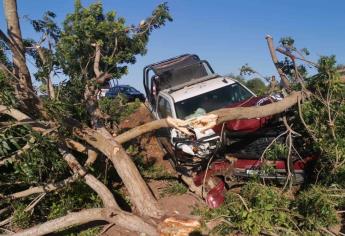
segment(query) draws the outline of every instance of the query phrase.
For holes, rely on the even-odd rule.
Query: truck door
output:
[[[157,109],[156,113],[158,117],[156,118],[161,119],[163,119],[169,117],[167,116],[173,117],[172,106],[172,105],[169,101],[169,100],[162,96],[158,97],[157,105]],[[172,145],[170,142],[171,137],[171,133],[169,128],[163,128],[165,129],[161,129],[156,132],[158,139],[165,149],[171,156],[173,153]]]
[[[157,114],[159,119],[163,119],[168,117],[168,116],[172,117],[173,116],[172,111],[171,105],[168,100],[164,97],[163,96],[159,96],[158,99]]]

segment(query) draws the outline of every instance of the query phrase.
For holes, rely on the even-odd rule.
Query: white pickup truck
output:
[[[174,118],[187,119],[203,115],[209,112],[256,97],[254,93],[237,81],[229,77],[221,76],[215,73],[208,62],[200,59],[197,55],[187,54],[146,66],[144,69],[144,86],[149,108],[156,119],[165,118],[169,116]],[[184,135],[177,130],[173,129],[170,129],[159,132],[159,139],[163,146],[174,160],[175,167],[180,167],[188,165],[188,170],[196,171],[202,168],[202,162],[206,162],[210,156],[214,153],[217,148],[217,144],[220,140],[219,134],[211,129],[203,133],[195,129],[195,140],[185,139]]]
[[[212,180],[206,199],[210,207],[217,207],[224,199],[225,185],[229,188],[245,178],[259,176],[264,179],[276,180],[285,183],[288,166],[293,171],[297,184],[304,180],[304,169],[307,162],[298,158],[293,157],[287,162],[286,157],[282,156],[270,163],[275,171],[268,173],[264,167],[267,163],[260,158],[263,152],[273,139],[286,130],[281,119],[281,115],[267,117],[229,121],[222,125],[209,130],[203,133],[196,129],[192,130],[194,137],[187,137],[177,129],[170,129],[160,130],[157,135],[160,142],[169,155],[177,171],[186,176],[192,176],[195,186],[200,186],[205,181]],[[206,60],[202,60],[196,55],[186,54],[146,66],[143,72],[143,80],[148,106],[154,118],[159,119],[169,117],[184,119],[188,119],[203,115],[214,110],[227,107],[240,107],[259,106],[274,102],[281,99],[280,95],[258,97],[241,83],[229,77],[217,75]],[[283,136],[276,142],[284,142]]]

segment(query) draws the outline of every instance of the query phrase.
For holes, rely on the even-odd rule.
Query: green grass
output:
[[[184,184],[179,182],[176,180],[169,182],[167,187],[163,189],[162,193],[161,194],[162,197],[167,196],[177,195],[181,195],[187,193],[188,189]]]

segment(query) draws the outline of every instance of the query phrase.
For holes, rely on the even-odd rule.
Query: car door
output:
[[[167,116],[173,117],[172,110],[172,106],[169,101],[168,99],[163,96],[160,95],[158,98],[157,113],[159,119],[163,119],[169,117]]]
[[[172,104],[169,100],[169,99],[164,96],[159,95],[157,100],[157,104],[156,113],[157,119],[163,119],[169,117],[167,116],[174,117]],[[169,128],[162,128],[164,129],[159,129],[156,133],[158,139],[163,146],[170,155],[173,155],[173,150],[172,145],[170,141],[171,137],[171,129]]]

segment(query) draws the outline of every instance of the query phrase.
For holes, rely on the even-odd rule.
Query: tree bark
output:
[[[72,154],[61,148],[59,148],[59,150],[65,160],[74,173],[84,178],[86,184],[94,190],[102,200],[104,207],[108,207],[116,209],[120,209],[120,208],[116,202],[113,195],[107,187],[95,177],[92,175],[86,172],[86,171]]]
[[[129,193],[131,200],[139,214],[143,216],[147,216],[155,218],[160,218],[163,213],[158,204],[152,193],[143,179],[134,163],[127,154],[120,144],[117,143],[108,131],[104,128],[94,130],[89,128],[84,128],[82,129],[75,129],[75,134],[103,153],[105,155],[111,160],[117,172],[121,178]]]
[[[109,208],[95,208],[93,209],[88,209],[73,213],[69,213],[68,215],[61,217],[33,227],[17,233],[10,235],[17,236],[31,236],[33,235],[38,236],[47,234],[55,232],[71,226],[75,226],[85,224],[89,222],[98,221],[106,221],[127,229],[133,231],[143,233],[154,236],[158,235],[157,231],[155,227],[145,222],[139,217],[129,213],[120,210]]]
[[[75,134],[106,155],[112,162],[117,172],[123,181],[127,189],[128,189],[131,200],[134,204],[139,214],[156,218],[160,218],[163,213],[156,200],[137,169],[133,162],[122,147],[122,146],[117,143],[109,132],[105,128],[95,129],[78,127],[80,128],[74,128]],[[19,121],[33,121],[30,117],[23,113],[15,109],[10,109],[5,106],[0,105],[0,113],[4,113],[9,115]]]
[[[13,61],[13,69],[14,67],[13,75],[18,81],[16,85],[16,95],[21,102],[20,104],[21,108],[27,113],[37,117],[39,114],[46,118],[48,117],[44,108],[41,100],[37,96],[32,85],[31,76],[28,68],[26,63],[25,52],[20,27],[17,9],[17,5],[16,0],[3,0],[3,4],[7,26],[8,38],[0,29],[0,37],[10,48],[12,53]]]
[[[275,66],[282,81],[282,84],[285,89],[289,91],[290,89],[290,83],[287,77],[278,65],[278,60],[276,55],[272,36],[268,35],[267,34],[266,38],[268,46],[272,60]]]
[[[295,105],[301,99],[309,96],[308,92],[294,91],[288,96],[283,99],[283,100],[266,105],[262,106],[248,107],[224,108],[210,113],[218,115],[217,124],[221,124],[226,121],[236,120],[241,119],[248,119],[264,117],[284,112],[285,110]]]
[[[196,123],[196,119],[192,119],[184,121],[176,119],[168,118],[166,119],[156,120],[134,128],[115,137],[115,141],[122,144],[128,141],[146,133],[162,128],[182,128],[186,126],[194,127],[197,125],[212,128],[213,126],[221,124],[227,121],[242,119],[260,118],[261,117],[269,116],[280,113],[296,104],[297,104],[298,100],[308,96],[308,92],[304,93],[300,91],[296,92],[293,92],[287,97],[280,101],[266,105],[262,106],[254,107],[240,107],[219,109],[208,114],[216,115],[212,119],[208,119],[206,115],[198,118],[200,122]],[[202,120],[204,116],[206,119]],[[215,123],[214,118],[216,118]]]
[[[8,195],[4,196],[5,199],[9,199],[13,200],[15,199],[27,197],[34,194],[40,193],[51,192],[66,186],[67,185],[74,182],[78,179],[78,175],[74,175],[61,181],[57,183],[48,184],[44,186],[42,186],[32,187],[26,190]]]
[[[84,166],[91,166],[96,160],[98,156],[98,153],[92,148],[86,146],[74,140],[70,139],[65,139],[65,144],[66,144],[68,148],[75,150],[81,153],[87,154],[88,157],[84,164]]]
[[[51,99],[55,99],[55,93],[54,88],[52,82],[51,76],[51,72],[52,70],[50,68],[49,75],[47,75],[47,78],[45,78],[47,89],[48,97]],[[49,66],[46,57],[44,50],[40,45],[37,45],[36,48],[39,56],[43,63],[43,66]]]
[[[8,107],[0,104],[0,114],[5,114],[10,116],[20,122],[34,122],[30,124],[30,125],[34,131],[36,131],[42,133],[46,131],[47,131],[48,126],[38,121],[36,123],[31,117],[24,113],[19,110]]]
[[[9,45],[13,54],[13,58],[14,72],[16,76],[20,79],[20,89],[26,88],[33,89],[30,73],[26,64],[25,53],[20,27],[18,15],[17,10],[17,5],[16,0],[3,0],[4,11],[7,23],[8,36],[10,43]]]

